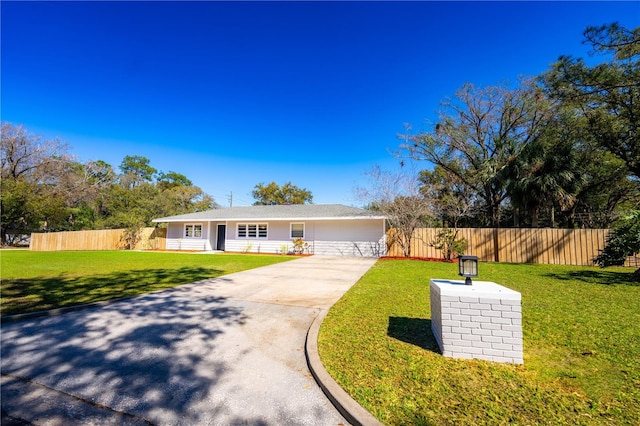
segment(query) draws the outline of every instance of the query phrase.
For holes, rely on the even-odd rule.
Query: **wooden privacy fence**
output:
[[[457,238],[466,238],[468,245],[465,254],[475,255],[482,261],[494,262],[555,264],[572,265],[593,265],[593,258],[604,248],[609,229],[562,229],[540,228],[509,228],[505,229],[491,228],[459,228]],[[415,230],[411,248],[411,257],[420,257],[443,258],[442,251],[428,245],[435,240],[437,232],[441,230],[437,228],[422,228]],[[388,249],[388,256],[403,256],[402,251],[397,243]],[[640,257],[629,257],[624,266],[640,267]]]
[[[34,251],[54,251],[77,250],[118,250],[126,248],[125,235],[125,229],[115,229],[111,230],[71,231],[66,232],[44,233],[35,233],[31,234],[30,249]],[[152,249],[164,250],[166,246],[166,229],[162,228],[143,228],[141,238],[133,249],[138,250],[154,250]]]

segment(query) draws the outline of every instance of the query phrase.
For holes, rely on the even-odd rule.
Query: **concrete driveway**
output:
[[[322,309],[328,309],[375,263],[375,259],[333,258],[314,256],[190,284],[99,307],[2,325],[1,345],[2,397],[3,413],[43,425],[97,424],[222,425],[337,425],[347,423],[315,383],[306,365],[304,346],[307,330]]]

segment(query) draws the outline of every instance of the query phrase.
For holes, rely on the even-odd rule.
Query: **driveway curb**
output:
[[[358,426],[383,426],[383,424],[359,404],[339,386],[326,370],[321,362],[318,350],[318,335],[320,327],[329,311],[322,309],[314,320],[308,331],[305,346],[305,354],[307,359],[307,363],[314,378],[324,393],[336,408],[351,425]]]

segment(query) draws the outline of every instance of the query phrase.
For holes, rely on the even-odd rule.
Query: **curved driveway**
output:
[[[2,407],[9,415],[45,425],[70,424],[250,425],[338,425],[346,422],[314,382],[306,365],[304,346],[307,330],[320,311],[333,305],[374,263],[376,259],[313,256],[190,284],[95,308],[2,325]]]

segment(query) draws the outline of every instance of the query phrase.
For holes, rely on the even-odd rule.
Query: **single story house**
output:
[[[166,250],[218,250],[234,252],[281,253],[284,248],[293,249],[292,239],[301,238],[308,244],[307,253],[319,255],[376,257],[384,255],[386,251],[386,228],[385,217],[376,212],[337,204],[302,204],[298,205],[273,205],[223,208],[201,212],[154,219],[153,223],[168,223],[166,243]]]

